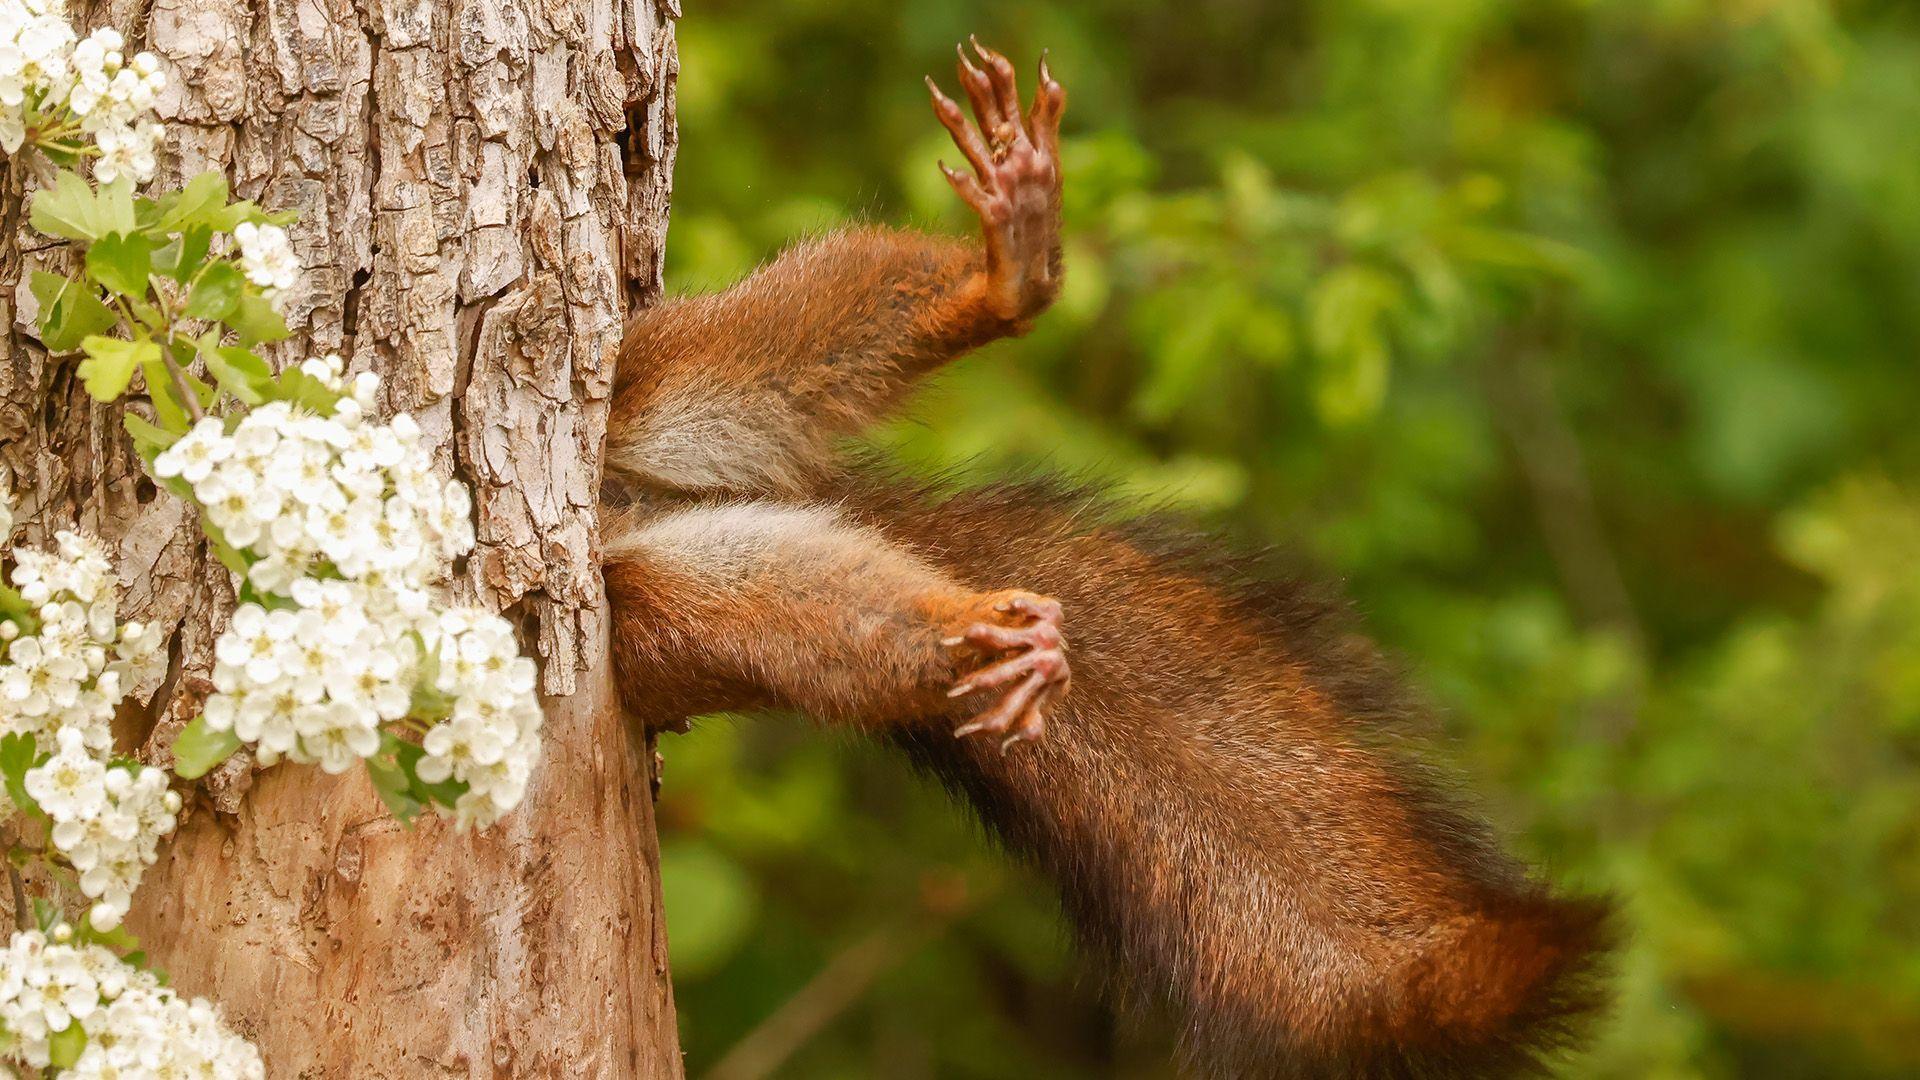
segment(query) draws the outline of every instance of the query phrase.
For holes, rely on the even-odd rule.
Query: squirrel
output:
[[[1558,895],[1529,877],[1403,746],[1410,706],[1374,647],[1351,630],[1341,605],[1163,520],[1125,520],[1099,493],[1052,482],[1008,483],[957,493],[837,462],[837,443],[890,412],[919,378],[983,343],[1024,332],[1061,287],[1059,126],[1067,95],[1041,58],[1033,105],[1023,112],[1012,63],[977,42],[956,68],[978,125],[929,78],[932,107],[969,167],[940,169],[983,226],[977,243],[878,228],[853,228],[794,247],[723,294],[664,301],[636,314],[620,345],[605,454],[603,563],[618,688],[628,713],[658,730],[708,712],[794,711],[891,741],[965,799],[1006,846],[1052,876],[1081,946],[1103,964],[1118,1005],[1172,1010],[1185,1066],[1199,1075],[1230,1077],[1480,1077],[1536,1074],[1602,1004],[1595,971],[1609,944],[1606,902]]]

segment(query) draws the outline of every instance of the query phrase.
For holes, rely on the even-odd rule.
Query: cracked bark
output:
[[[597,553],[596,493],[613,353],[624,311],[657,297],[673,150],[676,0],[109,0],[88,10],[89,26],[114,25],[167,62],[168,181],[221,168],[240,196],[301,213],[291,235],[308,273],[286,308],[297,338],[272,349],[275,364],[330,350],[383,375],[387,408],[414,412],[446,468],[473,485],[480,541],[455,587],[462,597],[512,614],[541,662],[548,709],[546,753],[525,805],[490,832],[464,836],[431,819],[408,832],[390,820],[363,777],[287,766],[257,773],[241,758],[212,775],[137,896],[131,926],[183,991],[211,995],[263,1049],[272,1075],[307,1077],[535,1076],[678,1077],[681,1072],[667,971],[648,780],[651,750],[626,730],[612,694]],[[20,178],[9,173],[0,226],[14,241],[0,263],[0,457],[13,471],[19,544],[77,525],[106,540],[128,585],[123,611],[172,628],[174,662],[160,685],[138,688],[152,722],[129,719],[127,738],[154,762],[206,693],[212,642],[233,599],[226,574],[205,553],[182,506],[147,482],[121,433],[119,408],[89,405],[68,361],[49,359],[34,337],[26,271],[64,258],[23,228]]]

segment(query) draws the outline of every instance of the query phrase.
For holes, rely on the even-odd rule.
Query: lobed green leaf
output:
[[[36,270],[31,275],[29,288],[39,305],[38,326],[41,341],[51,352],[64,353],[76,349],[87,336],[103,332],[118,323],[119,316],[100,299],[92,287],[60,275]]]
[[[135,232],[112,234],[98,239],[88,247],[85,259],[86,270],[94,280],[112,292],[122,296],[144,300],[148,292],[148,283],[155,243],[145,235]]]
[[[6,794],[16,807],[37,818],[44,818],[45,814],[24,787],[24,774],[36,765],[41,758],[34,735],[29,733],[17,732],[0,738],[0,781],[4,782]]]
[[[239,269],[230,262],[216,261],[206,265],[189,293],[184,312],[191,317],[212,320],[225,320],[234,310],[245,288],[245,279]]]
[[[217,731],[208,726],[203,715],[189,722],[175,739],[172,750],[175,761],[174,772],[185,779],[197,779],[230,757],[242,744],[231,730]]]
[[[126,389],[137,366],[160,359],[159,345],[146,337],[130,340],[91,335],[82,340],[81,347],[88,357],[79,364],[78,372],[89,394],[97,400],[105,402],[117,399]]]

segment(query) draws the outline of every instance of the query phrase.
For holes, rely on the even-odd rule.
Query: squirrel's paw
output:
[[[1001,316],[1016,320],[1029,319],[1050,303],[1059,286],[1061,174],[1057,134],[1067,95],[1052,77],[1043,54],[1039,67],[1039,85],[1030,110],[1023,118],[1014,68],[1006,57],[973,41],[978,66],[960,48],[957,75],[978,119],[977,126],[928,78],[935,113],[973,169],[971,175],[940,163],[941,170],[964,202],[980,216],[985,233],[989,296]]]
[[[983,691],[1004,689],[997,703],[954,731],[957,738],[988,731],[1000,736],[1002,751],[1017,742],[1043,736],[1047,716],[1068,690],[1070,678],[1058,601],[1018,590],[982,596],[977,609],[978,618],[942,644],[982,657],[983,664],[963,676],[949,692],[949,697],[961,697]]]

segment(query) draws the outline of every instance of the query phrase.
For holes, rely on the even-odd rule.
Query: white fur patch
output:
[[[682,389],[651,403],[635,429],[609,447],[608,465],[674,491],[754,490],[797,491],[805,478],[806,464],[796,451],[807,449],[776,403],[749,410],[737,399]]]
[[[668,563],[678,572],[717,583],[765,573],[770,569],[789,568],[797,575],[836,574],[854,578],[847,583],[855,590],[870,586],[897,588],[908,583],[926,587],[944,583],[944,577],[873,530],[848,522],[833,506],[796,505],[756,499],[665,511],[609,538],[605,555],[609,562],[634,557]]]

